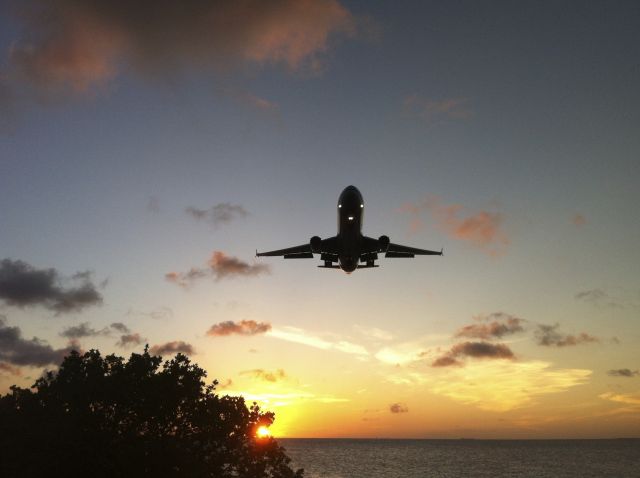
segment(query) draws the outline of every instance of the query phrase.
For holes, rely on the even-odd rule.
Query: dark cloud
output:
[[[574,295],[575,299],[590,304],[594,306],[599,307],[622,308],[624,304],[612,297],[604,290],[597,288],[579,292]]]
[[[59,334],[62,336],[71,339],[77,339],[85,337],[97,336],[102,335],[108,335],[110,332],[108,328],[104,328],[99,330],[93,329],[87,321],[76,326],[72,326],[65,329]]]
[[[248,264],[235,257],[229,256],[220,251],[214,251],[209,261],[207,268],[193,268],[185,273],[170,272],[165,275],[165,279],[175,283],[183,287],[187,287],[197,280],[207,277],[212,277],[216,280],[241,276],[256,276],[270,272],[269,266],[265,264]]]
[[[186,207],[185,212],[194,218],[201,221],[206,221],[215,226],[229,223],[236,219],[245,217],[249,214],[243,206],[226,203],[220,203],[208,209],[200,209],[193,207]]]
[[[115,345],[125,348],[141,344],[147,340],[138,333],[131,333],[129,334],[123,334]]]
[[[455,344],[447,353],[435,360],[431,365],[435,367],[442,367],[463,364],[457,359],[465,357],[488,359],[512,359],[516,357],[508,346],[504,344],[495,344],[487,342],[462,342],[464,343]]]
[[[59,364],[66,355],[72,350],[78,348],[73,344],[63,349],[55,349],[43,341],[35,337],[29,340],[22,337],[22,331],[17,327],[10,327],[6,325],[6,319],[0,316],[0,362],[21,366],[42,366]]]
[[[611,376],[624,377],[631,377],[639,375],[640,372],[637,370],[633,371],[627,368],[623,369],[620,369],[610,370],[606,373]]]
[[[395,414],[406,413],[410,410],[408,408],[406,405],[399,403],[392,403],[389,408],[390,412]]]
[[[195,354],[195,350],[192,345],[183,341],[173,341],[162,344],[155,345],[150,349],[150,353],[154,355],[171,355],[175,354],[180,353],[187,355],[191,355]]]
[[[498,312],[489,315],[476,317],[477,323],[465,326],[458,330],[454,337],[477,338],[487,340],[517,333],[524,330],[522,325],[525,320],[506,313]]]
[[[79,284],[65,287],[65,282],[54,268],[36,269],[27,263],[19,260],[3,259],[0,263],[0,298],[9,305],[21,307],[36,306],[42,306],[53,311],[57,314],[78,311],[86,307],[102,303],[102,297],[93,283],[89,272],[79,272],[72,276],[71,281]]]
[[[123,323],[119,322],[115,322],[110,325],[110,327],[118,332],[123,333],[123,334],[130,333],[130,329]]]
[[[583,332],[577,335],[563,334],[557,331],[559,324],[552,325],[538,324],[538,327],[535,333],[538,344],[544,346],[554,346],[558,347],[571,346],[587,343],[599,342],[598,338]]]
[[[240,372],[241,375],[249,375],[257,379],[270,382],[275,382],[283,380],[287,377],[285,371],[282,369],[278,369],[272,372],[262,369],[254,369]]]
[[[68,92],[81,93],[105,84],[126,70],[139,73],[146,77],[171,79],[182,71],[203,70],[226,73],[231,67],[245,65],[283,65],[290,70],[321,71],[321,57],[329,48],[331,39],[337,34],[355,34],[355,22],[349,11],[336,0],[221,0],[215,1],[193,0],[172,1],[138,0],[134,2],[123,0],[24,0],[18,4],[22,36],[14,42],[10,52],[11,75],[15,84],[35,86],[41,94]]]
[[[257,322],[253,320],[243,320],[239,322],[226,321],[215,324],[207,331],[207,335],[212,336],[220,336],[237,335],[250,336],[265,333],[271,330],[271,324],[264,322]]]
[[[461,366],[464,364],[455,358],[451,356],[447,355],[443,355],[432,362],[431,366],[436,367]]]

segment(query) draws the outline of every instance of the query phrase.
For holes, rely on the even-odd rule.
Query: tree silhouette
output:
[[[48,372],[33,385],[32,390],[13,386],[10,393],[0,397],[0,477],[66,476],[117,477],[198,477],[295,478],[302,476],[302,470],[295,471],[289,466],[290,460],[273,438],[256,438],[257,427],[273,423],[274,413],[261,411],[255,403],[247,407],[242,397],[221,396],[215,393],[216,380],[212,385],[205,386],[206,372],[181,354],[163,363],[161,357],[150,355],[146,347],[143,354],[132,354],[128,361],[115,355],[102,356],[95,349],[81,355],[74,351],[65,358],[57,372]]]

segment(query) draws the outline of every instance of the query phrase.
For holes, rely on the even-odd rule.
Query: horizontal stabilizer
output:
[[[305,259],[314,258],[313,253],[309,252],[304,252],[302,253],[301,253],[284,254],[284,259]]]
[[[319,265],[318,268],[338,269],[342,268],[338,265],[330,265],[332,266],[324,265]]]
[[[365,265],[361,264],[357,266],[358,269],[369,268],[376,268],[380,266],[376,265]]]
[[[394,252],[390,251],[385,253],[385,258],[414,258],[414,254],[413,253],[403,252]]]

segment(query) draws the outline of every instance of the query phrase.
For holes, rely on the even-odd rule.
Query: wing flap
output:
[[[388,247],[386,257],[413,257],[413,255],[442,255],[442,251],[435,251],[422,249],[390,243]],[[396,254],[411,254],[411,256],[405,255],[389,255],[389,253]]]

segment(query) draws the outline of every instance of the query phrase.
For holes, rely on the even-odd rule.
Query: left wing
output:
[[[301,245],[283,249],[265,252],[256,252],[256,256],[284,256],[285,259],[292,258],[313,258],[313,254],[311,249],[311,245],[309,243]]]
[[[389,243],[388,247],[385,254],[385,257],[390,258],[411,258],[417,255],[443,255],[443,251],[435,251],[422,249],[391,243]]]

